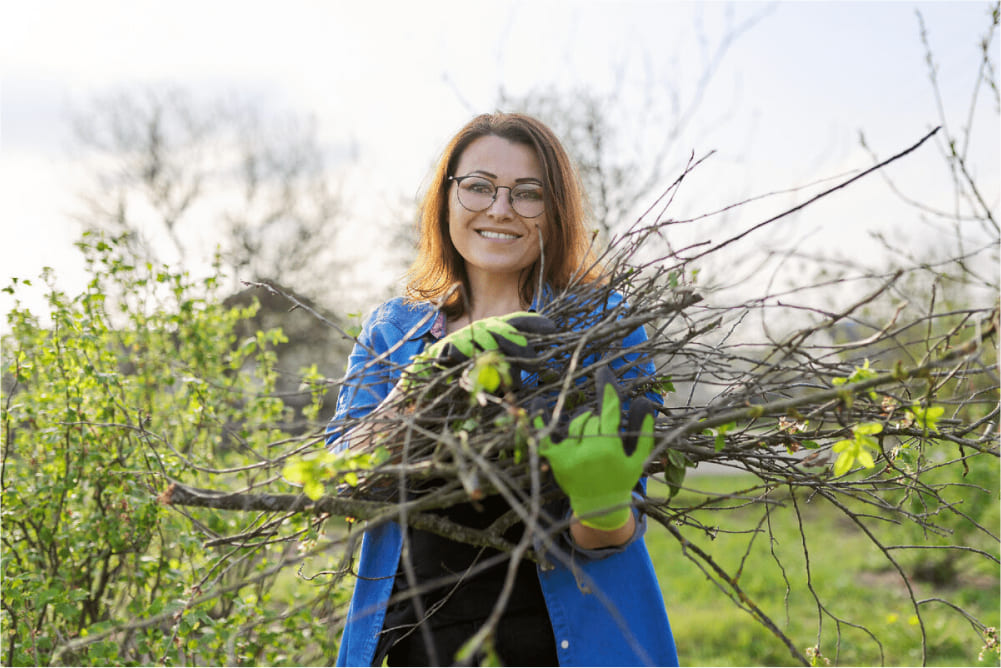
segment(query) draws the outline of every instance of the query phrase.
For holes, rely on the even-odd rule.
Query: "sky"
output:
[[[534,91],[583,89],[615,95],[619,136],[629,137],[636,112],[636,140],[642,144],[675,104],[698,104],[663,165],[672,179],[688,155],[715,152],[679,196],[681,212],[711,211],[748,196],[789,189],[870,166],[873,158],[859,144],[859,132],[882,158],[908,147],[941,121],[925,64],[916,11],[922,13],[938,69],[946,120],[955,132],[966,122],[978,62],[977,43],[986,30],[989,2],[861,2],[711,3],[650,1],[388,2],[177,0],[170,2],[99,0],[82,1],[5,3],[0,20],[0,284],[12,276],[36,278],[43,266],[54,266],[62,284],[70,288],[82,281],[82,264],[72,246],[80,231],[71,215],[89,175],[75,154],[70,122],[73,112],[112,92],[148,86],[179,86],[203,95],[234,92],[273,110],[314,116],[321,139],[335,157],[348,145],[358,150],[345,181],[351,208],[342,260],[381,287],[397,279],[372,249],[380,247],[389,215],[386,202],[413,199],[445,142],[475,113],[494,110],[499,88],[518,96]],[[878,226],[905,243],[932,243],[878,177],[776,230],[779,238],[826,252],[858,252],[868,231]],[[1001,143],[996,112],[991,103],[978,106],[971,162],[993,205],[997,207]],[[891,175],[909,192],[950,206],[939,150],[930,144],[892,168]],[[738,210],[736,225],[746,225],[805,195],[801,192]],[[692,229],[693,240],[711,237],[716,229]],[[707,67],[713,75],[700,94],[698,84]]]

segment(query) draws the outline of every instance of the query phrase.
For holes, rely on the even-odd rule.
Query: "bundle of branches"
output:
[[[885,320],[872,324],[862,311],[894,293],[908,274],[900,270],[868,277],[869,287],[850,304],[835,311],[809,308],[810,322],[779,337],[749,338],[748,331],[756,316],[768,321],[784,297],[775,294],[737,304],[713,304],[713,288],[694,285],[688,264],[742,237],[745,232],[711,248],[655,253],[671,220],[635,227],[615,240],[601,260],[604,280],[576,284],[552,297],[540,311],[557,325],[558,333],[529,335],[538,357],[528,360],[475,357],[412,385],[401,401],[404,410],[379,411],[339,426],[346,431],[368,424],[379,436],[380,449],[321,455],[306,479],[308,495],[207,492],[175,483],[163,499],[173,504],[347,516],[373,524],[394,521],[499,551],[498,558],[572,561],[567,547],[558,538],[568,522],[550,510],[562,495],[549,479],[537,444],[560,419],[595,401],[591,379],[598,368],[607,367],[621,380],[624,397],[660,392],[666,399],[656,418],[656,445],[645,467],[651,483],[641,509],[666,529],[714,583],[785,643],[794,657],[806,664],[810,660],[741,588],[740,572],[728,572],[713,555],[691,542],[691,532],[714,535],[728,530],[727,512],[757,507],[763,512],[757,530],[749,533],[747,550],[769,525],[771,514],[785,509],[797,516],[810,581],[807,533],[822,531],[802,519],[802,503],[825,499],[874,544],[904,582],[919,622],[923,605],[941,599],[919,599],[897,554],[926,546],[884,542],[877,527],[883,523],[912,526],[925,534],[948,536],[956,519],[986,541],[939,545],[948,555],[960,551],[997,564],[998,535],[950,498],[949,489],[974,483],[927,475],[932,471],[966,467],[973,457],[998,459],[997,304],[936,312],[932,291],[924,315],[901,322],[902,305],[885,311]],[[756,482],[740,492],[677,503],[688,471],[713,467],[748,472]],[[432,511],[499,493],[511,509],[484,530],[461,526]],[[325,451],[320,434],[287,452],[286,458]],[[530,382],[509,384],[494,379],[531,362]],[[652,360],[656,373],[626,380],[637,361]],[[621,342],[640,326],[649,337],[627,349]],[[966,616],[980,635],[989,636],[987,627],[956,604],[947,603]],[[350,535],[339,575],[347,573],[357,534]],[[525,525],[524,537],[515,544],[504,533],[518,521]],[[819,615],[848,625],[816,595]],[[540,402],[545,405],[545,428],[533,420]],[[711,526],[700,512],[712,508]]]

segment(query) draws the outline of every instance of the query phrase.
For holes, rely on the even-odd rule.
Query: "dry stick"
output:
[[[399,512],[399,506],[421,509],[443,507],[468,499],[465,492],[460,490],[429,503],[424,499],[401,504],[378,502],[327,496],[314,501],[302,494],[264,494],[230,493],[190,487],[173,480],[158,500],[165,505],[201,507],[243,512],[291,512],[332,515],[372,521],[373,525],[395,518]],[[411,526],[473,545],[489,547],[503,551],[509,551],[514,547],[511,543],[488,531],[475,530],[455,523],[436,514],[416,512],[407,516],[407,522]]]
[[[161,498],[165,503],[183,505],[196,505],[234,510],[320,512],[355,516],[361,519],[374,519],[384,514],[384,504],[363,501],[325,497],[315,502],[310,501],[303,495],[225,494],[204,490],[194,490],[175,482]],[[701,429],[729,422],[738,417],[746,418],[767,412],[784,411],[799,405],[845,396],[845,392],[853,394],[891,382],[901,382],[977,350],[980,341],[973,340],[952,350],[940,359],[914,369],[900,370],[890,374],[804,397],[729,412],[681,430],[680,434],[688,433],[693,428]],[[674,527],[665,522],[655,512],[654,516],[681,542],[684,549],[691,549],[715,569],[734,590],[738,598],[761,623],[785,643],[800,661],[806,660],[773,623],[740,589],[734,578],[728,576],[710,558],[686,541]],[[492,538],[481,532],[471,531],[435,516],[428,516],[417,513],[407,515],[410,525],[480,545],[479,539]],[[500,541],[493,546],[506,551],[524,549],[522,545],[514,546]],[[476,636],[481,643],[486,633]],[[580,354],[581,348],[575,350],[575,357]],[[985,334],[993,333],[991,328]]]
[[[311,509],[315,512],[322,508],[323,512],[350,511],[352,515],[363,516],[361,510],[369,504],[361,501],[325,498],[316,503],[308,502],[300,495],[222,495],[201,491],[194,494],[193,504],[224,508],[238,508],[246,510],[276,510],[280,508],[299,510]],[[808,398],[781,401],[737,411],[737,416],[748,417],[767,411],[786,410],[794,405],[843,396],[847,392],[854,394],[890,382],[898,382],[923,374],[932,368],[944,365],[961,356],[976,352],[980,341],[974,340],[955,348],[940,359],[910,370],[898,370],[894,373],[824,392],[815,393]],[[737,587],[736,590],[739,599],[749,607],[753,615],[774,633],[777,629]],[[170,503],[182,503],[186,498],[187,488],[175,485],[172,489]],[[735,416],[733,412],[728,412],[709,424],[721,424],[729,421]],[[778,636],[789,646],[798,659],[805,660],[779,631]],[[420,521],[420,514],[409,515],[415,527]],[[718,571],[730,585],[736,586],[735,580]],[[436,529],[451,534],[454,527],[444,526]],[[372,504],[369,508],[377,515],[381,504]],[[677,538],[681,535],[670,525],[669,529]],[[990,335],[994,329],[992,325],[984,335]],[[581,348],[575,349],[575,356],[580,354]],[[704,428],[707,423],[703,422],[697,426]],[[709,556],[700,555],[704,560]]]
[[[788,216],[802,209],[836,191],[842,189],[872,173],[877,171],[914,151],[940,130],[941,126],[934,129],[909,148],[863,171],[854,177],[847,180],[818,194],[804,202],[783,212],[754,225],[743,232],[728,239],[689,259],[694,260],[714,252],[778,220]]]
[[[784,414],[792,409],[812,404],[817,404],[861,393],[868,390],[893,383],[900,383],[913,378],[922,376],[933,370],[947,365],[961,358],[971,356],[979,350],[983,340],[996,332],[997,328],[996,318],[991,318],[991,323],[981,335],[951,349],[940,358],[912,368],[898,367],[892,372],[865,380],[843,385],[834,389],[810,393],[800,397],[778,400],[743,408],[729,410],[703,419],[698,415],[691,418],[685,425],[675,428],[666,438],[658,439],[661,443],[654,450],[654,456],[672,443],[677,442],[681,437],[739,420],[755,419],[764,415]]]
[[[678,541],[681,546],[683,554],[697,564],[703,570],[701,565],[688,553],[692,553],[700,559],[724,582],[733,590],[733,595],[723,589],[724,593],[731,597],[736,596],[735,603],[745,609],[788,648],[792,655],[804,665],[809,667],[810,663],[793,643],[764,612],[753,601],[742,589],[736,581],[707,553],[683,536],[679,530],[660,512],[656,511],[649,514],[661,525]]]
[[[228,585],[210,593],[200,595],[189,600],[186,604],[143,619],[138,619],[123,626],[113,627],[81,637],[76,638],[56,648],[51,659],[52,665],[58,665],[63,654],[77,650],[119,633],[124,633],[147,628],[175,620],[189,609],[213,600],[224,594],[236,591],[250,585],[262,582],[273,576],[289,565],[303,561],[327,551],[334,541],[294,557],[286,559],[246,579]]]
[[[818,331],[823,331],[833,326],[862,307],[874,301],[888,290],[903,274],[903,270],[898,270],[874,290],[840,312],[832,315],[826,320],[822,322],[788,336],[785,340],[777,343],[773,352],[784,351],[783,360],[794,353],[810,336]],[[763,365],[772,357],[770,355],[761,361]]]
[[[792,409],[853,396],[875,388],[924,376],[929,372],[977,352],[983,340],[996,332],[997,322],[994,318],[979,336],[949,350],[940,358],[912,368],[901,368],[869,379],[795,397],[725,411],[703,418],[697,413],[685,423],[657,439],[659,443],[651,457],[652,461],[665,449],[677,444],[683,437],[738,420],[756,419],[764,415],[786,414]],[[195,506],[237,511],[285,511],[319,513],[353,517],[362,520],[384,519],[387,508],[398,514],[400,510],[395,503],[378,502],[327,496],[314,501],[302,494],[263,494],[231,493],[193,488],[173,481],[159,499],[166,505]],[[481,531],[470,530],[433,515],[415,515],[409,520],[413,526],[463,541],[510,550],[511,544]],[[458,491],[431,503],[427,499],[407,503],[406,507],[436,508],[467,499],[464,491]],[[575,347],[571,367],[576,366],[584,350],[582,345]],[[561,400],[568,394],[571,374],[567,373],[560,396]],[[655,472],[659,470],[654,460],[648,471]]]
[[[818,611],[818,648],[824,614],[828,615],[836,624],[838,643],[838,651],[840,651],[841,631],[841,625],[843,624],[860,629],[872,638],[879,648],[881,657],[881,664],[884,663],[884,653],[883,646],[879,639],[866,627],[841,618],[836,615],[823,603],[814,586],[812,570],[810,568],[810,554],[807,545],[806,533],[803,529],[803,520],[797,499],[790,484],[790,498],[794,507],[800,529],[800,542],[805,562],[805,568],[807,576],[807,586],[817,605]],[[858,518],[846,508],[838,506],[854,521],[858,522]],[[883,545],[877,542],[878,547]]]
[[[327,318],[311,307],[303,302],[293,295],[270,283],[258,281],[241,281],[242,284],[251,287],[264,289],[274,295],[279,295],[294,305],[289,310],[290,312],[296,309],[301,309],[324,324],[341,334],[343,338],[354,341],[356,337],[351,336],[341,327]]]
[[[819,488],[817,492],[842,511],[870,540],[883,554],[902,578],[908,591],[908,596],[912,603],[921,628],[922,648],[922,665],[927,662],[927,632],[911,582],[902,568],[875,534],[863,523],[858,515],[850,510],[825,490]],[[869,636],[875,637],[870,631]]]

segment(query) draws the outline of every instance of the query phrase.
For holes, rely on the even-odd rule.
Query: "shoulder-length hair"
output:
[[[542,252],[539,259],[523,272],[520,285],[521,299],[531,304],[542,270],[542,283],[554,289],[562,289],[574,281],[590,282],[598,279],[600,274],[591,245],[591,237],[586,228],[586,206],[580,181],[569,157],[554,133],[538,119],[519,113],[495,113],[476,116],[451,139],[435,168],[419,210],[418,226],[419,236],[417,257],[408,272],[407,297],[413,301],[428,300],[437,301],[448,295],[443,304],[446,317],[455,318],[465,313],[468,299],[472,297],[463,259],[452,243],[449,232],[449,181],[465,149],[477,138],[492,135],[533,148],[543,172],[545,208],[548,223],[542,231]],[[462,291],[452,289],[456,283],[462,284]]]

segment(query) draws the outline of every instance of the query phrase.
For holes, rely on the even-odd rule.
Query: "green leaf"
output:
[[[851,447],[855,443],[851,440],[841,440],[834,444],[832,448],[834,452],[842,452]]]
[[[315,501],[321,498],[324,492],[324,486],[320,481],[312,480],[303,485],[303,491],[306,496],[312,500]]]
[[[877,434],[883,432],[883,424],[870,422],[868,423],[861,423],[852,428],[855,435],[864,435]]]
[[[669,499],[673,498],[680,490],[683,484],[686,474],[686,467],[682,466],[672,466],[665,467],[664,473],[665,479],[669,489]]]
[[[924,408],[916,404],[906,411],[913,417],[914,421],[922,427],[926,431],[938,433],[937,425],[945,410],[943,406],[931,406]]]
[[[493,393],[500,387],[501,379],[500,374],[495,367],[483,365],[485,366],[479,366],[476,378],[476,384],[481,388],[488,392]]]
[[[669,462],[672,466],[681,468],[683,469],[688,466],[689,462],[686,456],[680,451],[669,449],[667,452],[667,457]]]
[[[872,455],[868,451],[864,449],[860,449],[856,456],[856,460],[864,467],[868,469],[874,468],[875,464]]]
[[[474,418],[468,418],[457,424],[454,431],[472,431],[476,429],[479,425],[478,421]]]
[[[676,391],[675,387],[672,380],[672,376],[669,375],[658,378],[652,387],[652,391],[662,394],[672,393]]]
[[[882,433],[883,428],[880,423],[861,423],[853,427],[853,438],[839,441],[832,446],[832,450],[841,454],[834,465],[834,475],[839,476],[849,472],[856,462],[865,468],[869,469],[875,466],[873,457],[869,450],[878,448],[878,443],[870,434]]]
[[[855,459],[855,455],[849,450],[845,450],[838,458],[834,467],[834,476],[840,476],[846,474],[851,469]]]
[[[305,483],[308,477],[308,468],[302,460],[296,459],[286,463],[282,470],[282,476],[290,482],[300,484]]]
[[[869,447],[867,448],[878,449],[879,446],[877,441],[869,435],[856,434],[855,442],[861,447],[864,448]]]
[[[870,368],[870,363],[867,358],[862,366],[855,368],[849,376],[836,378],[832,379],[832,385],[837,386],[860,382],[879,376],[879,372]],[[851,406],[851,400],[840,395],[839,396],[847,405]],[[876,396],[875,392],[869,391],[869,397],[875,400]]]

